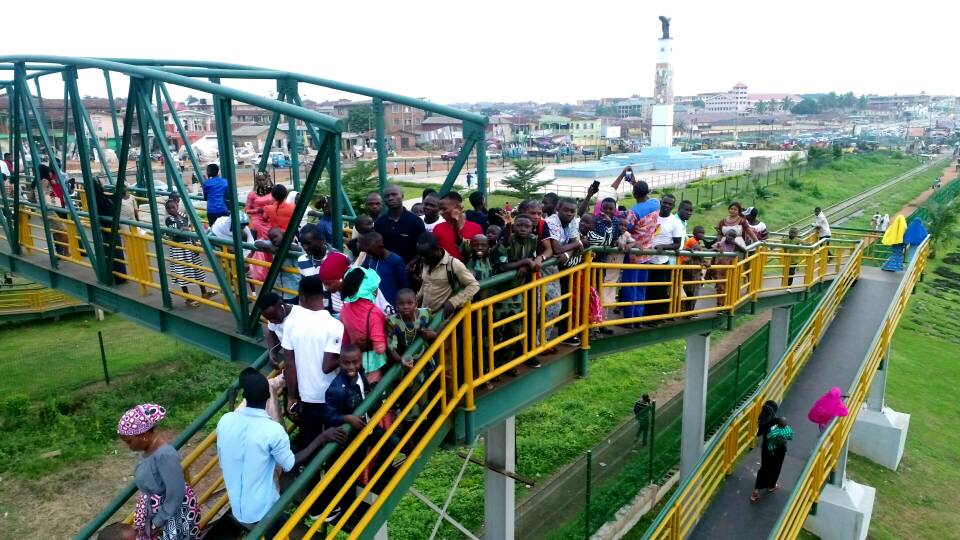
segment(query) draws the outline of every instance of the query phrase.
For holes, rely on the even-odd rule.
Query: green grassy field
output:
[[[31,479],[60,470],[74,462],[101,457],[116,448],[116,422],[124,410],[138,403],[153,402],[167,406],[168,416],[164,428],[175,432],[189,424],[235,377],[239,367],[199,352],[162,335],[115,316],[109,316],[101,323],[83,315],[59,321],[4,329],[0,335],[4,348],[0,363],[5,375],[0,382],[0,472]],[[113,379],[109,388],[99,382],[96,386],[80,388],[95,381],[103,381],[96,331],[103,330]],[[60,450],[60,456],[45,459],[41,454]]]
[[[103,372],[97,332],[102,332],[110,377],[120,377],[193,349],[165,335],[145,329],[136,323],[116,315],[107,315],[104,321],[97,321],[92,312],[63,317],[58,321],[49,320],[25,325],[0,327],[0,341],[3,345],[3,354],[0,358],[0,367],[5,375],[0,381],[0,397],[19,392],[27,394],[30,398],[41,399],[75,390],[87,384],[103,381]],[[31,381],[26,386],[22,381]]]
[[[909,538],[937,539],[956,538],[960,525],[960,514],[956,511],[960,502],[956,487],[960,482],[960,435],[954,427],[960,422],[960,410],[954,398],[960,379],[960,332],[956,326],[957,306],[960,302],[960,282],[956,279],[960,270],[960,249],[955,245],[940,250],[948,255],[942,260],[933,261],[894,337],[886,393],[886,404],[895,410],[911,414],[911,421],[904,456],[897,472],[878,466],[863,458],[851,455],[847,474],[856,481],[875,487],[877,492],[869,536],[878,540]]]

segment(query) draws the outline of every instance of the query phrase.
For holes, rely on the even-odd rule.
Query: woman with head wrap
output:
[[[848,410],[843,400],[840,388],[833,387],[815,402],[808,413],[808,419],[812,422],[817,424],[821,433],[823,432],[829,422],[836,417],[843,417],[848,415]]]
[[[905,218],[898,214],[889,226],[884,233],[881,244],[891,246],[891,255],[881,268],[885,271],[896,272],[903,270],[904,252],[905,247],[904,242],[904,237],[907,228]]]
[[[777,481],[781,471],[787,448],[787,442],[793,439],[793,431],[784,417],[779,417],[774,420],[772,427],[765,433],[762,451],[767,453],[766,459],[762,463],[758,471],[754,489],[751,495],[750,502],[757,502],[760,498],[760,489],[766,489],[768,493],[774,493],[779,487]]]
[[[343,306],[340,319],[344,326],[344,344],[355,344],[362,350],[363,369],[368,381],[375,385],[382,377],[387,360],[386,349],[386,317],[376,304],[380,279],[376,271],[366,268],[353,267],[347,272],[342,281],[340,291],[343,298]]]
[[[185,481],[178,452],[154,428],[166,416],[165,408],[155,404],[140,404],[125,412],[119,421],[117,430],[120,437],[132,451],[141,452],[141,456],[135,467],[134,480],[140,492],[135,508],[134,523],[139,540],[192,540],[200,537],[200,509],[192,489]]]

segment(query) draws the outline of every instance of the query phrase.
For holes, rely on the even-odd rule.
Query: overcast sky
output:
[[[652,95],[656,41],[660,34],[659,14],[671,16],[674,41],[674,91],[678,95],[727,90],[739,80],[747,84],[750,92],[823,92],[960,94],[956,64],[960,2],[913,1],[890,4],[860,1],[619,2],[459,1],[383,1],[325,2],[314,1],[234,2],[111,0],[96,2],[42,2],[13,2],[4,9],[3,39],[5,54],[49,54],[79,56],[170,58],[230,62],[288,70],[388,90],[441,103],[489,101],[571,101],[609,96]],[[81,93],[105,95],[102,83],[81,76]],[[342,95],[306,87],[301,93],[317,101]],[[44,84],[45,97],[56,97],[59,80]],[[244,88],[264,95],[273,88],[239,83]]]

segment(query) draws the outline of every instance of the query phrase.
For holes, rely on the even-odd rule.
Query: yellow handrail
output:
[[[707,448],[697,467],[688,478],[684,479],[676,494],[667,502],[645,539],[681,539],[687,537],[739,458],[753,446],[761,407],[768,400],[781,401],[783,396],[813,352],[836,313],[846,292],[859,275],[864,243],[858,243],[847,259],[846,265],[822,301],[812,320],[804,327],[780,361],[753,396],[724,423]],[[821,280],[827,275],[827,245],[814,254],[818,262],[815,268]]]
[[[889,348],[893,335],[904,312],[914,287],[919,281],[926,266],[929,242],[925,242],[916,252],[910,270],[901,283],[896,296],[871,346],[849,393],[847,404],[850,414],[831,423],[823,435],[801,476],[793,493],[770,535],[770,539],[791,539],[797,537],[814,503],[818,500],[825,481],[836,466],[840,455],[865,401],[878,368]]]

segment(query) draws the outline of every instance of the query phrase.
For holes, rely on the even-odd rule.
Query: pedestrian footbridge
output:
[[[484,281],[480,295],[456,313],[438,314],[432,323],[440,336],[432,343],[415,342],[406,353],[412,367],[393,366],[355,413],[371,417],[346,448],[323,447],[248,538],[258,538],[280,523],[278,538],[347,535],[351,538],[383,536],[393,509],[440,445],[472,445],[484,434],[486,468],[485,534],[492,538],[513,538],[514,486],[514,416],[568,382],[589,375],[591,361],[605,354],[683,337],[687,342],[680,485],[648,535],[657,538],[724,534],[734,520],[758,534],[795,537],[813,504],[839,479],[847,442],[862,403],[878,404],[867,397],[911,289],[923,271],[927,248],[920,246],[905,274],[881,275],[868,265],[884,256],[870,232],[837,230],[829,244],[806,236],[800,245],[783,243],[777,234],[729,260],[717,260],[714,252],[684,254],[713,262],[710,275],[702,276],[700,263],[644,265],[616,263],[612,252],[591,249],[579,266],[551,271],[517,287],[509,273]],[[355,216],[342,185],[341,121],[303,107],[299,87],[313,84],[371,97],[377,126],[379,188],[387,184],[383,102],[415,107],[463,120],[465,142],[441,191],[449,189],[474,150],[480,191],[486,192],[485,117],[406,97],[298,74],[233,65],[175,61],[0,56],[0,68],[14,74],[0,85],[8,99],[14,168],[0,191],[0,267],[54,290],[125,316],[224,358],[265,368],[258,299],[262,290],[283,289],[284,274],[293,274],[291,244],[297,227],[290,227],[270,260],[240,238],[216,238],[205,231],[203,203],[190,188],[167,143],[190,139],[167,89],[171,86],[212,95],[222,173],[234,194],[244,173],[232,160],[231,107],[237,101],[265,110],[272,120],[266,148],[270,148],[281,118],[305,128],[303,141],[291,130],[292,186],[301,193],[291,223],[301,222],[324,174],[331,193],[334,246],[342,247],[344,220]],[[799,429],[783,478],[784,490],[764,503],[778,510],[759,512],[735,492],[749,482],[759,405],[768,398],[780,401],[796,426],[802,423],[800,410],[823,385],[849,387],[851,415],[831,425],[819,439]],[[768,374],[758,391],[707,441],[704,426],[710,332],[731,328],[735,317],[772,309]],[[182,465],[204,508],[204,525],[229,508],[215,453],[215,433],[202,433],[211,420],[234,405],[231,387],[172,442],[179,448],[195,443]],[[105,141],[97,136],[78,85],[78,73],[104,75],[115,136]],[[648,296],[634,303],[606,301],[605,310],[641,304],[648,312],[638,318],[590,320],[591,291],[643,286]],[[63,79],[62,141],[47,127],[55,111],[45,110],[38,80],[46,76]],[[131,483],[76,535],[87,539],[116,515],[123,519],[135,489]],[[348,487],[334,490],[331,480],[351,462],[347,487],[369,466],[369,473],[353,502],[328,524],[323,519],[346,499]],[[193,231],[165,228],[163,201],[177,195]],[[231,79],[270,80],[278,87],[277,99],[266,99],[229,86]],[[625,269],[664,270],[665,281],[618,282],[603,275]],[[178,278],[218,294],[209,297],[181,290],[172,266],[188,264],[204,278]],[[139,221],[120,217],[120,207],[128,175],[141,212]],[[799,333],[790,330],[790,306],[820,298]],[[72,190],[69,178],[68,131],[79,153],[80,183]],[[311,527],[304,524],[307,510],[322,494],[329,503]],[[197,253],[200,263],[172,259],[172,247]],[[191,173],[202,178],[201,160],[185,145]],[[111,84],[126,85],[127,98],[122,107],[114,103]],[[509,298],[521,308],[506,315],[494,308]],[[373,431],[388,415],[395,417],[382,437]],[[391,434],[401,441],[391,453],[382,448]],[[524,367],[534,357],[543,361],[539,370]],[[242,205],[231,208],[231,220],[238,223]],[[613,335],[593,336],[601,328],[612,328]],[[251,278],[250,267],[260,267],[259,279]],[[53,171],[43,179],[41,162]],[[577,346],[562,343],[577,336]],[[150,160],[157,145],[159,161]]]

